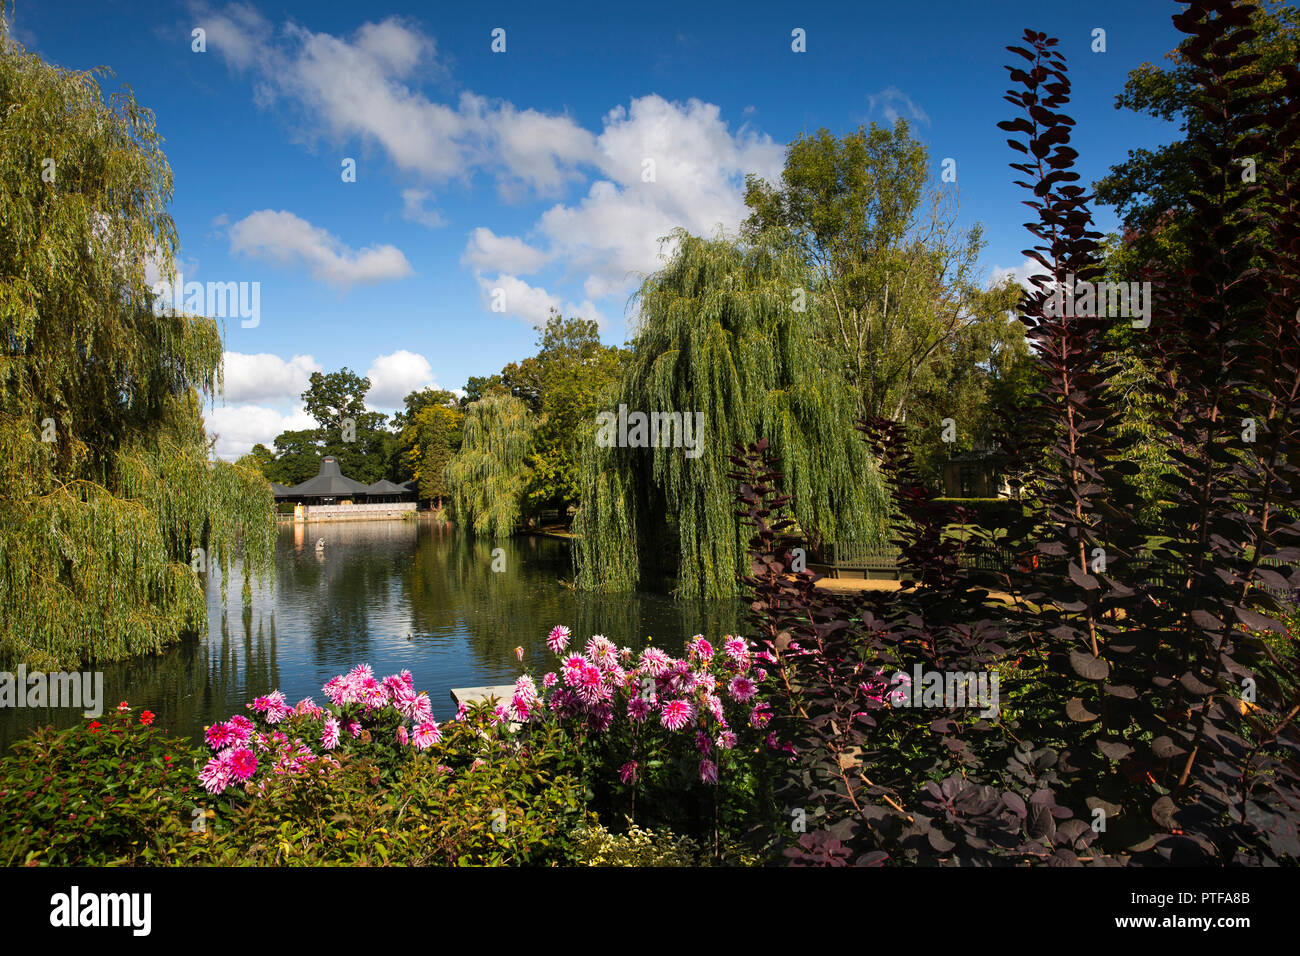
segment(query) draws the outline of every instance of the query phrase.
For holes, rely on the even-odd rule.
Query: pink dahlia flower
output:
[[[586,656],[591,662],[602,669],[608,669],[617,663],[617,649],[613,642],[601,635],[594,635],[588,641],[586,647]]]
[[[687,700],[678,698],[670,701],[664,705],[660,718],[661,725],[672,731],[680,730],[692,722],[694,718],[694,710]]]
[[[757,684],[751,679],[742,675],[735,675],[728,684],[728,691],[736,701],[743,702],[754,696],[757,692]]]
[[[628,701],[627,710],[627,714],[630,719],[637,723],[643,722],[652,710],[652,702],[641,696],[634,696]]]
[[[652,647],[644,650],[641,655],[641,670],[652,677],[659,678],[668,672],[673,663],[671,658],[665,653],[657,648]]]
[[[688,655],[692,658],[698,658],[706,662],[711,660],[714,654],[712,646],[702,635],[696,635],[689,643],[687,647]]]
[[[425,750],[442,739],[440,730],[436,722],[430,719],[418,725],[412,737],[413,745],[419,750]]]
[[[567,626],[559,625],[551,630],[547,638],[547,643],[550,650],[557,655],[563,652],[567,647],[571,631]]]
[[[336,748],[340,741],[340,725],[337,718],[331,717],[326,720],[321,737],[321,743],[323,748],[327,750],[331,750]]]
[[[233,778],[239,781],[248,780],[256,771],[259,762],[251,749],[241,748],[231,754],[229,760],[230,771]]]
[[[215,795],[224,792],[229,785],[231,778],[231,773],[227,762],[217,757],[213,757],[199,774],[199,780],[208,792]]]

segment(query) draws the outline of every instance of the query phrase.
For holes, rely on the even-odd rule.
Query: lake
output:
[[[452,687],[511,683],[527,666],[537,675],[556,668],[544,640],[553,625],[568,624],[579,643],[600,632],[620,646],[645,647],[647,636],[670,652],[679,652],[688,638],[701,632],[716,644],[719,634],[743,632],[745,607],[738,601],[681,601],[650,591],[606,596],[577,592],[562,584],[574,577],[569,543],[555,538],[527,536],[501,541],[474,540],[421,519],[280,525],[273,583],[253,587],[251,605],[241,600],[241,576],[234,572],[224,603],[216,571],[207,584],[208,633],[183,642],[158,655],[103,666],[105,711],[127,699],[133,708],[153,710],[159,727],[199,740],[206,725],[243,711],[245,703],[278,687],[293,704],[306,695],[325,703],[321,687],[329,678],[359,663],[369,663],[379,676],[409,668],[417,689],[429,692],[438,720],[453,715]],[[0,709],[0,748],[43,723],[69,727],[82,718],[75,709]],[[525,649],[522,666],[514,655],[517,645]]]

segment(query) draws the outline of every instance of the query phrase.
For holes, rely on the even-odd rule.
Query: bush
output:
[[[12,753],[0,762],[0,863],[34,865],[136,864],[147,861],[158,845],[188,832],[200,787],[194,768],[202,752],[184,741],[173,740],[151,726],[153,715],[145,710],[137,716],[122,704],[116,712],[64,731],[42,728],[13,745]]]
[[[228,818],[219,816],[209,841],[191,852],[190,862],[287,866],[308,865],[550,865],[568,862],[572,837],[589,818],[583,810],[584,788],[571,752],[557,730],[538,732],[523,746],[502,737],[491,726],[491,714],[480,708],[446,725],[444,740],[414,755],[387,786],[381,764],[371,756],[347,756],[313,774],[287,775],[272,781],[261,797],[234,808]]]
[[[358,743],[287,773],[268,772],[217,794],[205,792],[199,773],[203,751],[152,729],[148,711],[135,718],[128,709],[62,732],[45,727],[14,746],[13,753],[0,761],[0,863],[39,865],[437,865],[556,864],[568,861],[573,834],[593,819],[584,811],[585,787],[571,744],[558,728],[536,728],[525,743],[499,734],[494,713],[480,706],[442,727],[442,738],[421,750]]]
[[[678,835],[667,829],[643,829],[628,820],[628,828],[624,834],[614,834],[599,825],[583,828],[577,835],[573,853],[575,862],[589,866],[630,867],[681,867],[708,866],[714,862],[712,850],[704,851],[694,839]],[[721,861],[734,865],[756,865],[762,863],[762,857],[742,844],[730,844],[724,848]]]
[[[726,842],[746,835],[770,834],[781,816],[770,789],[777,768],[788,761],[790,750],[768,728],[771,655],[739,637],[725,636],[717,651],[701,634],[689,641],[684,658],[675,659],[652,645],[634,659],[630,648],[618,649],[601,634],[590,637],[582,654],[568,651],[569,628],[557,625],[547,638],[558,668],[537,682],[528,674],[519,677],[510,706],[500,706],[498,719],[519,721],[521,739],[528,740],[536,728],[563,730],[581,757],[594,808],[603,820],[626,818],[655,827],[668,827],[707,844],[717,856]]]

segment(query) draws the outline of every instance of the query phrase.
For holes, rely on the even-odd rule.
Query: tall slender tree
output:
[[[522,497],[530,475],[528,456],[535,425],[524,402],[505,392],[493,392],[466,408],[462,445],[448,467],[447,479],[458,522],[474,535],[501,538],[515,533],[522,511]]]

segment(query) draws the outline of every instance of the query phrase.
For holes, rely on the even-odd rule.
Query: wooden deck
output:
[[[450,691],[452,699],[458,706],[462,703],[471,704],[495,698],[502,704],[508,704],[513,697],[515,688],[513,684],[458,688],[454,688]]]

